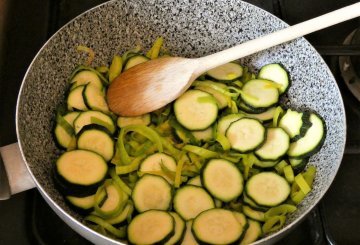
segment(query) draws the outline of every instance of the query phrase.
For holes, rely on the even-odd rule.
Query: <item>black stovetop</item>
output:
[[[352,20],[310,35],[306,37],[322,55],[335,76],[343,96],[347,117],[348,132],[346,150],[340,169],[332,186],[318,206],[313,210],[301,224],[277,244],[360,244],[360,161],[360,129],[360,102],[353,96],[345,85],[339,71],[338,56],[345,52],[345,48],[341,45],[346,36],[359,26],[359,20]],[[15,123],[15,110],[17,95],[22,79],[29,64],[37,52],[45,42],[54,32],[71,19],[82,12],[105,1],[99,0],[26,0],[0,0],[0,7],[0,146],[16,142]],[[90,244],[73,231],[55,215],[42,198],[36,189],[15,195],[9,200],[0,202],[0,244]],[[355,2],[357,0],[246,0],[274,14],[290,24],[294,24]]]

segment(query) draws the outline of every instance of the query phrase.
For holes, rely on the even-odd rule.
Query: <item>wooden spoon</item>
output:
[[[277,45],[341,22],[360,16],[360,3],[356,3],[351,5],[315,18],[247,42],[241,44],[231,48],[200,58],[193,59],[177,57],[170,57],[155,59],[135,66],[118,76],[110,85],[107,94],[107,98],[110,110],[117,114],[124,116],[135,116],[144,114],[160,108],[171,102],[177,98],[190,87],[193,81],[203,73],[215,67]]]

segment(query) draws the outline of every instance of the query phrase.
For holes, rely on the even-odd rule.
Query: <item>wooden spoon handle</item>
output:
[[[229,62],[255,53],[277,45],[294,39],[316,31],[356,17],[360,16],[360,2],[359,2],[337,10],[289,27],[246,42],[225,50],[197,59],[199,62],[198,68],[195,72],[196,76],[200,75],[206,71],[218,66]]]

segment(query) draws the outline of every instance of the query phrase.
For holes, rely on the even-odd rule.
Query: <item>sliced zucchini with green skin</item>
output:
[[[288,134],[281,128],[268,128],[265,142],[260,148],[255,151],[255,155],[261,160],[272,161],[280,160],[279,159],[286,154],[289,148],[290,142],[290,138]]]
[[[155,153],[151,155],[144,159],[139,168],[139,171],[144,173],[149,172],[155,171],[164,172],[164,168],[175,173],[176,171],[176,167],[177,165],[175,159],[171,156],[164,153]],[[164,174],[166,180],[171,184],[175,181],[174,180]]]
[[[103,85],[100,79],[96,73],[88,70],[85,70],[81,71],[74,76],[70,82],[72,84],[72,88],[82,85],[90,84],[96,87],[100,90],[104,89],[103,88]]]
[[[271,107],[264,112],[256,114],[250,113],[245,113],[246,117],[253,118],[257,119],[263,122],[268,122],[272,120],[273,119],[276,108],[277,107]]]
[[[214,123],[217,117],[218,113],[218,108],[214,97],[208,93],[198,90],[189,90],[182,95],[174,102],[174,113],[177,120],[181,125],[190,130],[203,130],[207,128]]]
[[[226,160],[222,159],[212,159],[206,163],[202,170],[201,176],[202,184],[209,192],[213,196],[221,201],[228,202],[235,199],[240,196],[243,190],[243,178],[241,173],[239,169],[232,163]]]
[[[256,221],[249,219],[248,220],[249,226],[245,233],[245,234],[240,244],[241,245],[246,245],[250,244],[254,242],[260,237],[262,236],[262,229],[260,223]]]
[[[286,92],[290,85],[290,79],[288,73],[284,67],[280,64],[269,64],[262,67],[259,72],[258,77],[264,79],[270,80],[277,83],[281,85],[280,89],[279,87],[280,94],[282,94]]]
[[[309,157],[305,158],[299,159],[292,158],[289,158],[289,162],[293,169],[295,173],[299,173],[304,170],[306,166],[309,161]]]
[[[258,159],[255,155],[254,157],[255,157],[254,167],[255,166],[262,168],[269,168],[274,167],[277,163],[278,165],[279,160],[275,161],[266,161]]]
[[[215,206],[213,199],[211,197],[203,188],[191,185],[185,185],[177,190],[174,196],[173,205],[175,211],[186,221],[194,218],[203,211],[214,208]]]
[[[233,244],[239,241],[244,230],[244,228],[237,220],[233,214],[232,211],[218,208],[207,210],[198,215],[194,220],[192,226],[192,231],[195,237],[200,243],[211,244]]]
[[[237,79],[241,77],[243,73],[243,67],[240,65],[236,63],[231,62],[226,64],[225,64],[212,69],[206,72],[207,75],[216,80],[221,81],[232,81]]]
[[[243,212],[246,216],[250,218],[258,221],[263,222],[265,221],[265,213],[261,211],[252,209],[251,207],[244,205],[243,208]]]
[[[94,208],[96,213],[103,218],[109,218],[114,217],[120,214],[128,200],[128,197],[126,193],[122,191],[122,189],[115,183],[111,180],[106,180],[104,184],[98,189],[97,194],[97,195],[95,195],[95,204]],[[98,192],[100,192],[103,191],[106,193],[106,197],[104,200],[100,197],[100,200],[96,200],[99,197]]]
[[[217,133],[224,135],[225,135],[226,131],[232,122],[234,122],[238,120],[243,117],[244,117],[244,115],[240,113],[236,114],[230,114],[220,118],[218,121],[217,128]]]
[[[83,92],[85,89],[86,85],[82,85],[80,86],[79,86],[70,91],[70,92],[67,98],[67,104],[68,110],[73,111],[71,110],[85,111],[89,110],[89,109],[86,104],[83,96]]]
[[[131,244],[163,244],[167,242],[174,234],[175,226],[175,222],[173,217],[167,212],[159,210],[149,210],[134,217],[130,223],[127,229],[128,239]]]
[[[186,225],[185,222],[177,213],[173,212],[169,212],[173,217],[175,222],[175,226],[174,235],[164,244],[167,245],[180,244],[184,237],[186,229]]]
[[[143,212],[151,209],[164,210],[169,210],[170,208],[172,197],[172,192],[171,187],[167,181],[163,177],[154,175],[145,174],[137,181],[132,192],[132,198],[135,207],[138,212]]]
[[[203,81],[195,81],[196,83],[195,89],[203,91],[208,93],[212,95],[216,99],[219,109],[223,109],[228,106],[229,99],[231,99],[231,98],[218,91],[212,87],[210,86],[217,86],[223,89],[224,89],[228,90],[226,85],[222,83],[215,82],[207,80]]]
[[[115,132],[116,128],[114,122],[111,118],[111,117],[104,113],[99,111],[89,111],[83,112],[73,121],[75,133],[78,134],[84,126],[92,124],[96,124],[107,128],[111,133],[112,134]]]
[[[115,153],[115,144],[114,140],[111,135],[105,127],[98,125],[92,124],[94,125],[87,125],[82,128],[77,137],[77,148],[80,149],[87,150],[95,152],[103,157],[107,161],[111,160]]]
[[[310,156],[314,154],[319,151],[325,139],[326,132],[326,128],[324,120],[318,115],[314,113],[311,113],[309,119],[312,124],[303,137],[296,141],[290,144],[290,147],[287,153],[290,158],[305,158]]]
[[[234,211],[232,212],[238,223],[244,227],[242,234],[239,240],[242,240],[243,236],[244,238],[245,233],[247,230],[249,226],[248,222],[244,214],[236,211]]]
[[[294,110],[288,109],[284,115],[281,118],[279,122],[278,126],[282,128],[287,132],[293,142],[304,136],[306,132],[311,125],[311,123],[309,120],[309,114],[305,112],[298,112]]]
[[[286,200],[290,193],[290,187],[287,181],[281,176],[273,172],[261,172],[261,173],[254,175],[248,179],[246,183],[245,188],[246,193],[256,204],[269,207],[276,206],[280,204]]]
[[[191,133],[197,141],[202,142],[206,142],[212,140],[214,138],[213,135],[213,127],[210,127],[204,130],[196,131],[191,131]]]
[[[255,150],[259,147],[265,142],[266,136],[266,130],[264,126],[256,119],[246,118],[242,118],[230,124],[229,128],[226,131],[226,136],[228,139],[232,149],[236,150],[243,153],[249,152]]]
[[[101,111],[108,114],[109,110],[107,103],[105,99],[105,95],[103,91],[98,89],[97,87],[93,86],[90,84],[88,84],[83,91],[84,103],[85,101],[86,106],[92,110]]]
[[[253,114],[259,114],[264,112],[268,110],[270,108],[256,108],[250,107],[243,102],[241,100],[239,103],[238,101],[238,106],[240,110],[240,112],[243,112]],[[253,117],[249,116],[252,118],[255,118]]]
[[[197,176],[192,178],[187,182],[188,185],[192,185],[202,187],[200,175]]]
[[[130,68],[142,63],[143,63],[150,60],[149,58],[142,55],[135,55],[131,57],[126,61],[125,67],[124,65],[124,70],[126,70],[130,69]]]
[[[150,124],[151,122],[151,118],[150,114],[143,114],[145,115],[131,117],[127,117],[119,116],[117,120],[117,123],[118,127],[122,128],[131,125],[142,125],[146,126]]]
[[[181,245],[197,245],[199,244],[196,240],[191,230],[192,226],[193,220],[190,220],[186,222],[186,229],[183,241],[182,241]]]
[[[262,211],[264,212],[268,210],[269,209],[268,207],[260,206],[257,204],[250,198],[246,195],[246,192],[244,192],[243,195],[243,199],[244,203],[249,205],[253,209],[258,211]]]
[[[70,205],[72,207],[77,211],[81,213],[87,213],[91,212],[94,208],[95,200],[95,195],[91,195],[89,196],[82,197],[72,196],[67,196],[65,197],[67,201]]]
[[[66,149],[73,146],[71,144],[74,142],[76,142],[76,139],[74,135],[69,133],[66,129],[65,127],[69,125],[72,127],[73,127],[73,123],[76,118],[80,113],[78,112],[70,112],[63,116],[63,119],[69,124],[67,125],[61,125],[61,123],[59,121],[56,125],[54,132],[57,143],[62,147]]]
[[[90,195],[95,193],[98,186],[102,183],[106,176],[108,169],[106,161],[98,154],[90,151],[84,150],[74,150],[63,153],[57,160],[54,168],[55,172],[55,182],[59,185],[57,185],[61,192],[66,195],[75,195],[81,197]]]
[[[243,93],[241,94],[241,98],[248,107],[255,108],[267,108],[272,106],[278,103],[279,99],[279,90],[274,86],[272,81],[265,80],[261,79],[255,79],[247,82],[242,88]]]
[[[111,218],[106,219],[105,221],[112,225],[117,224],[121,224],[127,221],[127,216],[128,218],[129,213],[132,213],[134,208],[132,203],[127,203],[121,212],[117,215]]]

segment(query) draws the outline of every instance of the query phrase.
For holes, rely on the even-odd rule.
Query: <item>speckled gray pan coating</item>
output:
[[[22,151],[39,187],[66,212],[77,219],[82,220],[65,205],[62,198],[54,188],[51,176],[51,168],[56,157],[60,152],[54,143],[52,132],[56,108],[64,98],[68,78],[75,66],[84,62],[85,57],[75,50],[78,45],[84,45],[92,48],[96,52],[95,65],[107,65],[114,55],[139,45],[147,49],[156,37],[164,36],[167,49],[173,54],[189,57],[197,57],[212,53],[285,27],[287,25],[268,13],[244,2],[232,0],[210,1],[191,1],[163,0],[143,1],[117,1],[108,3],[85,13],[70,23],[53,36],[35,58],[24,80],[19,99],[17,111],[17,129]],[[317,166],[318,171],[313,190],[295,213],[290,215],[287,225],[298,219],[319,201],[333,180],[342,158],[345,142],[345,115],[341,96],[333,76],[321,58],[305,39],[301,39],[282,45],[243,59],[242,63],[255,71],[267,63],[276,62],[283,64],[290,73],[292,84],[287,96],[283,99],[287,105],[297,108],[315,110],[325,119],[327,127],[327,136],[323,147],[320,152],[311,158],[310,163]]]

